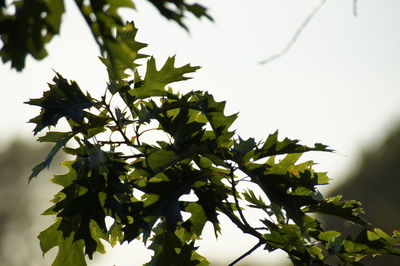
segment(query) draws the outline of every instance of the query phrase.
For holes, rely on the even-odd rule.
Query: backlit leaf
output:
[[[184,75],[194,72],[200,68],[198,67],[193,67],[188,64],[177,68],[174,66],[175,62],[175,56],[168,58],[160,70],[157,70],[156,65],[155,59],[152,57],[148,60],[147,65],[146,74],[143,80],[143,83],[140,87],[132,89],[128,92],[132,95],[138,98],[147,98],[153,96],[165,96],[167,93],[165,86],[171,83],[184,80],[190,79],[191,78]]]

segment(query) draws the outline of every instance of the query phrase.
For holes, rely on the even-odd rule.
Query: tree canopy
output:
[[[109,80],[103,96],[97,99],[82,90],[76,82],[68,80],[58,73],[41,98],[31,99],[26,103],[40,107],[40,113],[29,121],[35,125],[34,135],[47,131],[37,141],[52,143],[53,147],[43,161],[32,170],[30,181],[51,164],[53,157],[61,150],[75,158],[62,164],[69,172],[52,177],[51,181],[62,187],[52,200],[53,205],[43,213],[56,216],[54,224],[39,234],[40,243],[43,253],[58,246],[58,252],[53,265],[86,265],[86,255],[90,260],[95,252],[104,253],[104,241],[114,246],[118,243],[136,241],[140,238],[155,253],[147,265],[209,265],[208,260],[197,252],[196,241],[201,238],[206,223],[212,223],[216,237],[221,233],[220,215],[224,215],[244,233],[253,236],[258,243],[233,261],[232,266],[259,248],[271,252],[278,249],[285,251],[294,265],[326,265],[326,258],[334,257],[343,265],[358,265],[362,257],[383,254],[399,255],[400,232],[386,233],[364,219],[360,201],[342,199],[341,195],[325,198],[318,190],[318,186],[328,184],[328,174],[313,170],[314,161],[299,161],[302,153],[314,151],[333,152],[325,145],[317,143],[312,146],[302,145],[296,140],[278,138],[278,132],[267,134],[264,140],[243,139],[231,128],[238,115],[225,113],[225,102],[216,100],[208,91],[177,92],[171,87],[172,83],[186,80],[200,67],[189,65],[175,66],[175,55],[162,63],[142,52],[147,45],[136,40],[137,30],[133,22],[123,23],[117,12],[120,7],[134,7],[131,1],[76,1],[98,44],[102,55],[101,60],[109,74]],[[3,61],[11,61],[14,68],[22,69],[25,56],[30,54],[39,59],[45,56],[44,44],[58,33],[63,6],[63,1],[15,1],[16,13],[7,14],[7,8],[1,8],[0,28],[3,44],[1,54]],[[208,16],[203,6],[172,1],[151,1],[164,16],[177,22],[184,28],[183,18],[186,11],[198,17]],[[356,224],[363,229],[356,237],[347,236],[336,230],[327,230],[314,216],[318,213],[336,216]],[[22,32],[23,42],[13,38],[11,29],[26,22],[32,32]],[[245,217],[247,208],[259,211],[259,220],[254,224]],[[56,129],[60,119],[68,122],[69,130],[61,132]],[[15,54],[13,43],[21,43],[23,54]],[[4,0],[0,5],[7,7]]]

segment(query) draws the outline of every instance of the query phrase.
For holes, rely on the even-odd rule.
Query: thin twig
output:
[[[283,50],[276,54],[266,59],[259,62],[259,64],[266,64],[287,54],[297,40],[298,38],[305,28],[309,23],[315,16],[323,5],[325,4],[327,0],[321,0],[319,4],[315,7],[298,28],[295,32],[291,39],[284,48]]]
[[[263,227],[257,227],[253,229],[260,230],[270,230],[270,229]]]
[[[122,159],[128,159],[135,158],[139,158],[146,157],[142,154],[136,154],[132,155],[127,155],[115,156],[115,158]]]
[[[142,124],[139,124],[135,127],[134,125],[134,130],[136,137],[136,141],[139,146],[141,146],[141,143],[139,139],[141,133],[139,133],[139,129],[141,125]]]
[[[236,206],[236,207],[238,211],[242,221],[246,226],[250,227],[249,223],[247,222],[239,204],[239,201],[236,195],[237,193],[236,186],[234,178],[234,170],[231,166],[230,172],[231,170],[230,174],[232,190],[232,192]]]
[[[137,138],[138,138],[143,134],[150,131],[155,130],[162,130],[159,128],[151,128],[149,129],[143,130],[142,132],[138,133]]]
[[[263,237],[263,235],[256,230],[250,226],[246,226],[234,213],[223,204],[221,203],[222,204],[218,204],[218,207],[221,211],[223,213],[243,232],[247,234],[253,235],[254,237],[258,238],[260,242],[265,242],[265,240]]]
[[[125,141],[126,144],[130,146],[134,146],[130,140],[128,138],[122,128],[119,122],[114,115],[110,107],[106,102],[104,97],[102,97],[102,102],[107,110],[110,114],[112,119],[116,125],[118,130],[122,136]]]
[[[101,145],[116,145],[120,146],[122,144],[126,144],[126,142],[124,141],[99,141],[97,142]]]
[[[244,258],[249,255],[257,249],[264,243],[260,241],[261,242],[259,242],[249,250],[234,261],[227,266],[232,266],[234,265]]]

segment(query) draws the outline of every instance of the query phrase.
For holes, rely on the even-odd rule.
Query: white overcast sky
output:
[[[376,144],[400,119],[400,0],[358,1],[358,17],[353,16],[353,0],[329,0],[302,33],[288,54],[266,65],[260,65],[256,63],[277,53],[287,44],[299,26],[318,2],[313,0],[252,0],[248,1],[238,0],[200,1],[209,7],[215,23],[189,18],[190,34],[159,16],[156,10],[145,1],[136,0],[139,12],[124,12],[127,19],[134,20],[139,29],[138,40],[150,44],[146,52],[163,61],[168,56],[177,54],[177,64],[189,63],[203,67],[187,82],[178,83],[173,87],[183,90],[207,90],[216,96],[217,100],[226,100],[228,113],[241,112],[234,127],[243,138],[253,136],[259,139],[279,129],[281,137],[299,138],[305,145],[321,142],[334,148],[339,154],[312,154],[307,157],[319,163],[318,169],[328,171],[331,177],[339,181],[357,164],[361,149]],[[1,92],[0,107],[2,117],[0,139],[0,146],[4,146],[8,139],[15,136],[32,138],[33,125],[25,123],[38,113],[39,109],[22,104],[27,99],[40,97],[54,75],[53,68],[67,78],[75,80],[93,95],[103,94],[107,78],[105,69],[97,58],[98,51],[85,24],[72,5],[68,5],[61,33],[49,46],[49,58],[39,62],[28,58],[25,70],[21,74],[11,70],[9,65],[0,65]],[[206,242],[206,246],[200,250],[211,258],[221,258],[225,263],[230,262],[253,245],[240,235],[235,236],[233,227],[226,230],[228,236],[217,242]],[[99,265],[141,265],[146,254],[144,250],[121,249],[116,251]],[[263,258],[263,252],[258,252],[253,258]]]

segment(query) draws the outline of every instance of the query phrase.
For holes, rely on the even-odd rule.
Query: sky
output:
[[[317,169],[328,172],[334,185],[342,182],[357,165],[363,149],[378,145],[387,132],[400,123],[400,36],[398,32],[400,4],[398,0],[358,1],[357,16],[353,14],[353,2],[349,0],[328,0],[301,34],[290,51],[282,57],[265,65],[257,64],[262,60],[274,55],[284,48],[307,16],[319,2],[311,0],[261,0],[241,1],[237,0],[201,1],[209,9],[216,22],[187,18],[190,34],[174,24],[163,19],[147,1],[136,1],[138,12],[122,12],[127,20],[133,20],[139,29],[137,40],[150,44],[145,53],[153,55],[160,64],[169,56],[176,55],[178,65],[189,63],[203,67],[189,81],[173,84],[174,89],[183,91],[198,90],[207,90],[219,100],[227,100],[227,113],[239,113],[239,117],[233,127],[242,138],[254,137],[261,140],[278,129],[281,136],[298,139],[305,144],[324,143],[336,150],[335,154],[317,153],[307,154],[306,158],[318,162]],[[40,97],[57,70],[67,79],[76,80],[81,88],[95,95],[103,94],[107,78],[106,70],[97,58],[99,52],[86,26],[74,7],[70,3],[63,18],[61,37],[57,37],[48,45],[49,57],[39,62],[28,58],[25,71],[18,73],[11,69],[9,64],[0,65],[0,75],[2,95],[0,99],[0,110],[2,114],[2,130],[0,134],[0,147],[5,145],[10,138],[17,136],[33,139],[33,125],[25,122],[38,114],[40,109],[22,104],[29,99]],[[233,260],[254,244],[232,226],[226,225],[226,237],[206,242],[199,251],[211,258],[223,257],[225,263]],[[113,250],[97,265],[140,265],[149,258],[149,253],[140,248],[125,247]],[[265,259],[265,252],[258,252],[249,258]],[[206,236],[212,239],[212,234]]]

